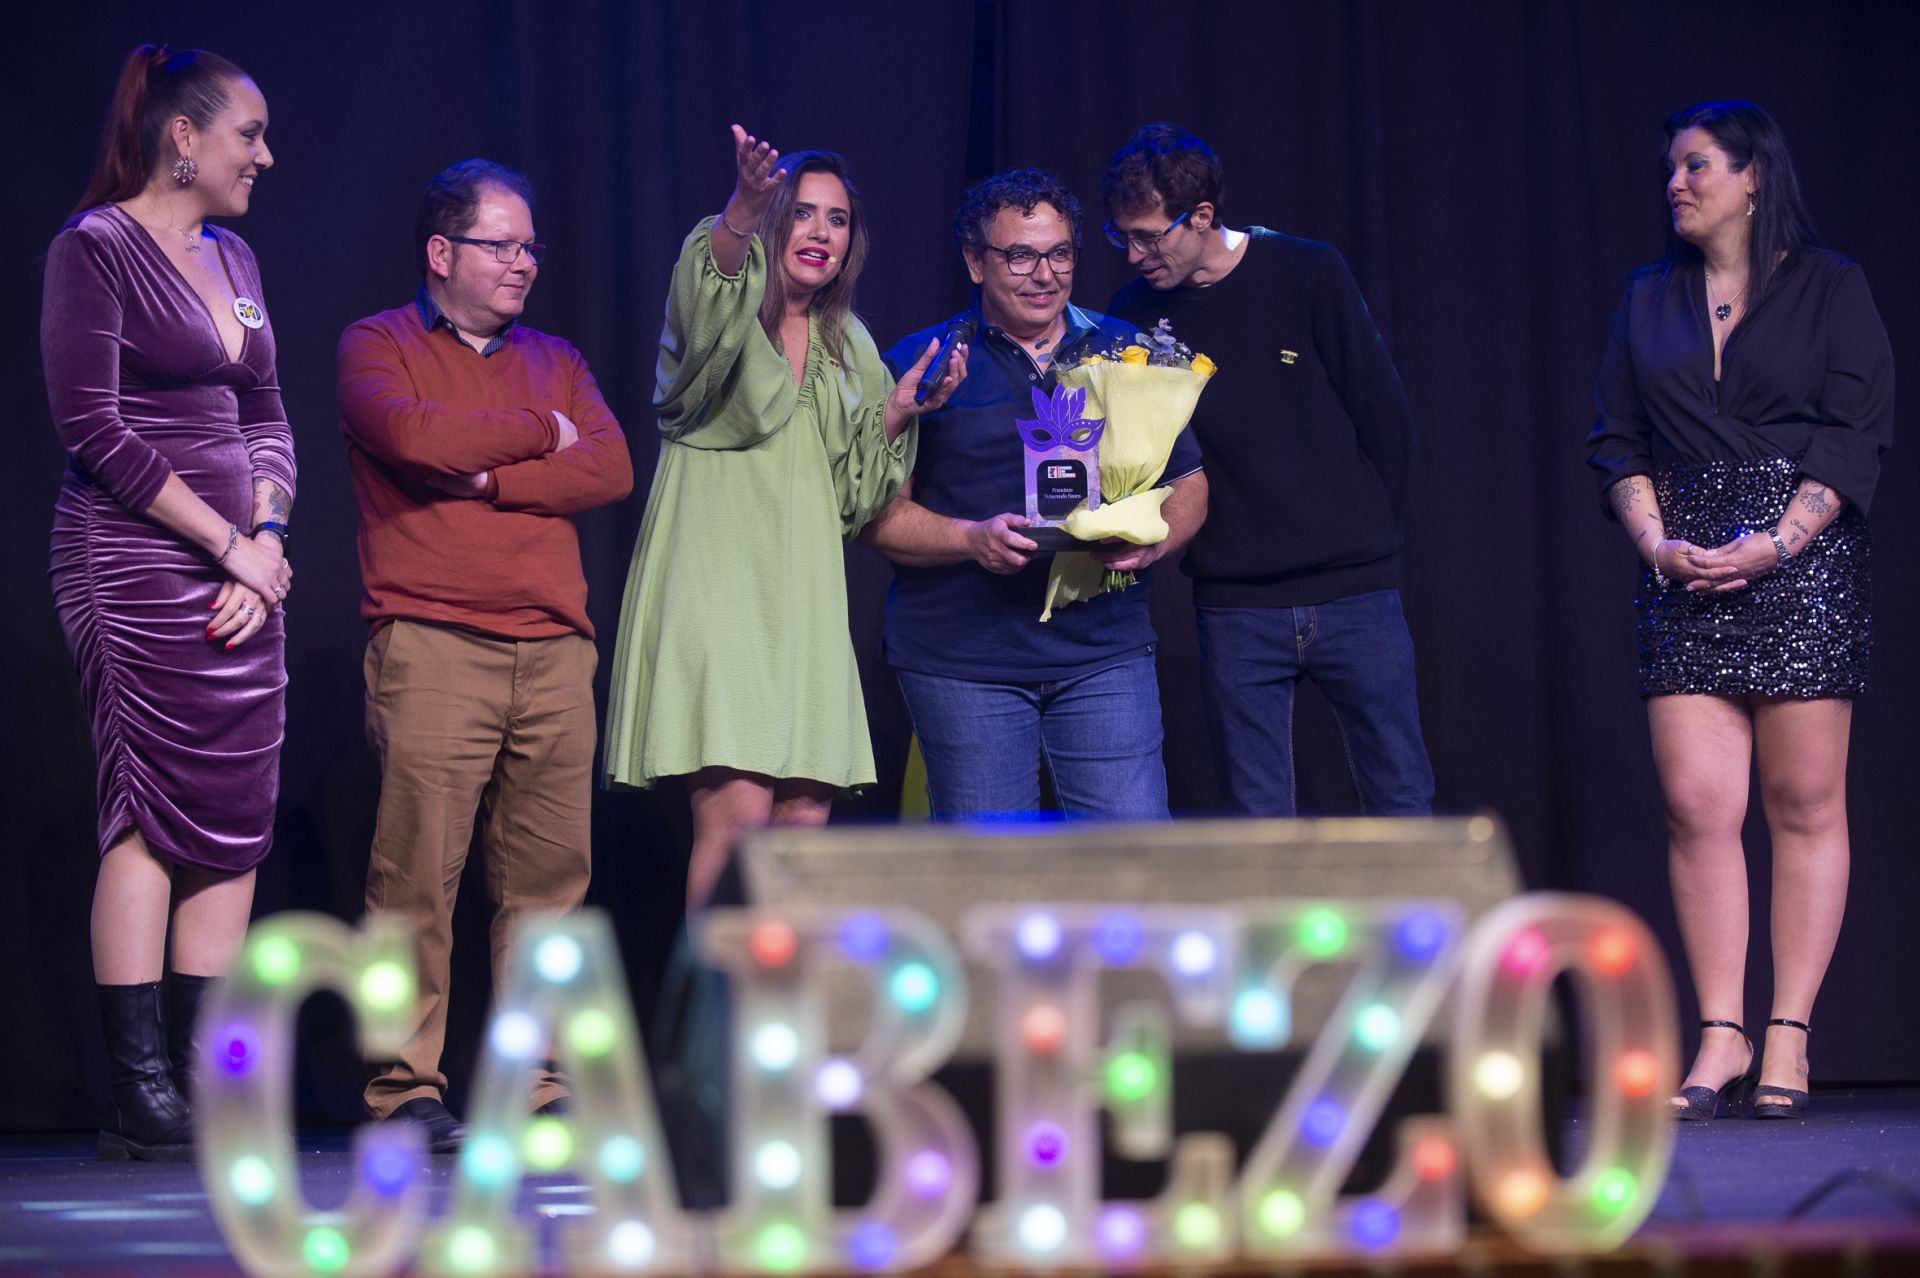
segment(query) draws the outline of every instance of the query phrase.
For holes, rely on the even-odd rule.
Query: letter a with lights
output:
[[[463,1275],[530,1272],[539,1266],[526,1229],[514,1220],[514,1203],[523,1177],[568,1171],[584,1180],[594,1212],[563,1235],[562,1248],[568,1270],[596,1274],[691,1272],[695,1267],[694,1229],[681,1212],[613,935],[602,913],[589,911],[526,920],[516,932],[482,1053],[468,1133],[461,1149],[451,1210],[427,1240],[420,1260],[423,1272]],[[528,1116],[527,1107],[533,1072],[548,1058],[560,1062],[574,1092],[567,1116]]]

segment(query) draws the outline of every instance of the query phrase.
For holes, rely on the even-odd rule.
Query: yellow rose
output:
[[[1203,354],[1196,354],[1191,361],[1192,370],[1211,377],[1217,370],[1216,364]]]
[[[1094,354],[1083,358],[1080,362],[1080,366],[1087,366],[1101,364],[1108,362],[1105,357],[1099,354]]]
[[[1147,365],[1149,358],[1149,351],[1144,347],[1137,345],[1129,345],[1122,352],[1121,361],[1126,364],[1140,366]]]

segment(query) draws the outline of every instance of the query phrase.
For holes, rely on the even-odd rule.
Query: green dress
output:
[[[803,386],[796,387],[789,361],[772,344],[757,318],[766,283],[765,250],[756,236],[740,274],[724,276],[711,257],[708,218],[688,236],[673,275],[657,367],[655,399],[663,442],[622,605],[615,647],[604,751],[607,784],[647,788],[658,779],[719,765],[781,778],[810,778],[842,789],[872,784],[876,776],[848,623],[843,547],[895,494],[912,468],[917,427],[912,423],[890,444],[884,430],[884,405],[893,383],[866,328],[850,318],[844,362],[830,357],[811,322]]]

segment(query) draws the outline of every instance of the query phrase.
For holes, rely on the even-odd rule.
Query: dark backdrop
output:
[[[784,147],[833,147],[850,156],[877,234],[860,306],[881,345],[958,307],[965,287],[947,230],[963,182],[1009,162],[1056,168],[1096,211],[1098,171],[1137,124],[1164,116],[1207,136],[1227,163],[1226,219],[1333,241],[1347,256],[1399,363],[1422,431],[1404,583],[1442,809],[1495,809],[1509,822],[1531,885],[1605,892],[1639,908],[1672,943],[1662,828],[1632,664],[1632,554],[1600,510],[1582,460],[1592,378],[1624,272],[1662,249],[1660,119],[1679,105],[1717,95],[1758,99],[1784,124],[1824,236],[1866,265],[1902,369],[1920,368],[1920,267],[1912,248],[1920,6],[1529,1],[1474,3],[1013,3],[462,3],[152,6],[98,0],[17,10],[0,61],[10,194],[0,213],[0,338],[14,451],[0,508],[5,769],[0,771],[0,1025],[0,1130],[86,1125],[105,1089],[85,938],[94,849],[93,754],[45,579],[46,533],[63,457],[50,428],[36,355],[41,253],[84,186],[110,85],[126,50],[147,38],[218,49],[252,72],[270,102],[275,160],[241,229],[261,259],[301,469],[289,638],[290,700],[278,842],[260,874],[258,908],[358,913],[376,781],[362,738],[353,500],[335,427],[332,351],[345,324],[411,296],[410,223],[424,181],[449,162],[477,152],[526,170],[542,192],[536,224],[554,248],[527,319],[578,344],[627,430],[639,480],[633,499],[580,520],[595,620],[608,640],[657,447],[648,401],[663,290],[681,236],[729,192],[728,123],[738,120]],[[1916,485],[1911,439],[1892,453],[1873,516],[1880,579],[1875,687],[1856,710],[1851,792],[1856,869],[1849,918],[1817,1016],[1816,1078],[1908,1081],[1920,1075],[1920,1003],[1883,986],[1908,961],[1903,931],[1916,898],[1908,719],[1914,700]],[[593,900],[613,910],[643,1002],[675,925],[683,860],[671,808],[643,794],[598,797]],[[1155,582],[1173,802],[1196,813],[1216,803],[1199,708],[1185,579],[1164,571]],[[881,820],[895,811],[906,736],[895,693],[873,654],[887,570],[855,548],[849,618],[864,663],[883,784],[839,814]],[[1324,810],[1349,801],[1338,737],[1311,696],[1301,711],[1303,797]],[[483,1015],[483,906],[462,914],[455,1065]],[[354,1066],[338,1049],[308,1065],[308,1113],[351,1114]],[[1124,263],[1090,232],[1075,299],[1098,307],[1125,278]],[[1764,1017],[1769,983],[1762,949],[1750,983],[1748,1017]],[[1756,818],[1750,846],[1762,877],[1768,853]]]

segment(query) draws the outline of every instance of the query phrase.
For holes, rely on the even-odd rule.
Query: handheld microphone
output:
[[[960,317],[950,323],[943,334],[940,346],[917,387],[914,397],[916,404],[923,403],[933,391],[944,373],[953,352],[959,345],[970,342],[974,334],[974,326],[970,318]]]

